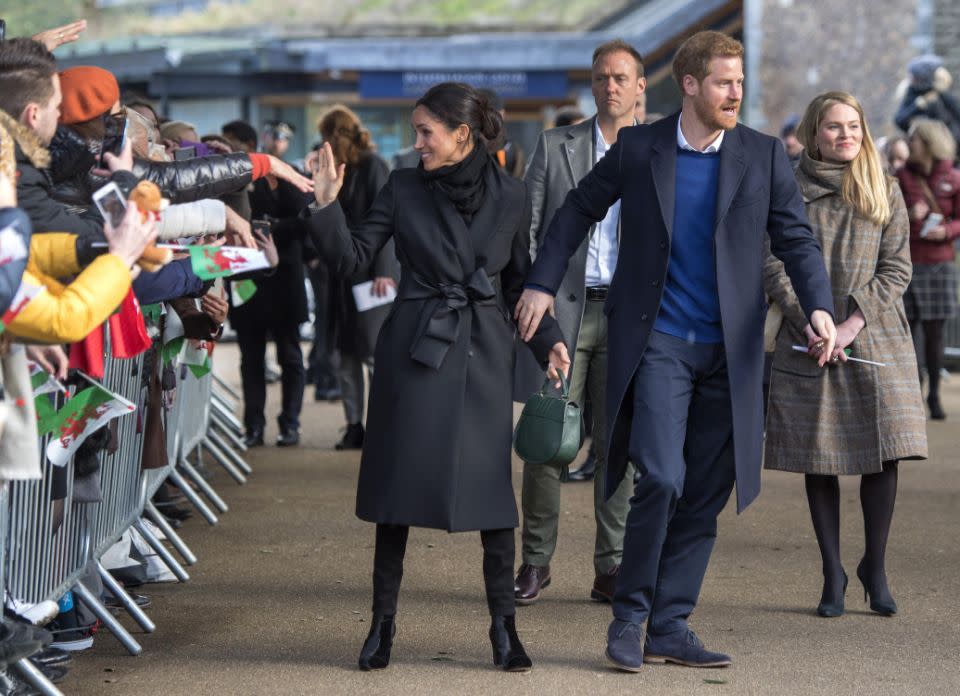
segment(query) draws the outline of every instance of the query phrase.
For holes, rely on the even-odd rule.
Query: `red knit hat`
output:
[[[120,93],[117,81],[111,72],[95,66],[80,66],[66,69],[59,74],[62,96],[60,123],[67,125],[85,122],[108,112],[119,99]]]

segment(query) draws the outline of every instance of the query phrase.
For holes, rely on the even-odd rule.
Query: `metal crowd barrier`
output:
[[[73,462],[62,469],[53,466],[44,455],[49,436],[40,439],[43,477],[35,481],[15,481],[0,489],[0,593],[6,588],[11,597],[30,603],[59,600],[68,590],[91,610],[133,656],[143,651],[138,641],[80,580],[91,569],[96,569],[108,591],[112,593],[145,632],[152,632],[156,626],[98,560],[129,529],[134,527],[181,583],[189,580],[188,574],[142,519],[150,518],[189,566],[197,562],[196,557],[150,500],[167,478],[175,484],[208,522],[215,525],[218,519],[193,488],[200,490],[221,513],[228,507],[190,461],[191,454],[201,463],[204,449],[240,484],[251,471],[238,452],[245,451],[241,437],[243,430],[234,413],[236,395],[221,380],[217,389],[212,371],[198,379],[183,365],[180,370],[174,405],[165,415],[168,455],[166,466],[157,469],[141,470],[146,421],[147,389],[150,379],[145,373],[145,354],[126,361],[111,358],[107,335],[104,386],[135,404],[138,412],[116,419],[116,451],[100,453],[100,502],[84,503],[73,500]],[[61,693],[25,658],[12,667],[44,696],[57,696]],[[63,499],[53,500],[53,493],[63,494]]]

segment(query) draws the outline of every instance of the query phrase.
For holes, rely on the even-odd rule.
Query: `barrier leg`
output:
[[[241,435],[245,432],[245,428],[239,419],[220,401],[215,397],[211,397],[211,414],[216,414],[236,432]]]
[[[182,477],[178,471],[174,468],[170,473],[168,478],[179,488],[187,498],[198,510],[211,526],[218,524],[218,519],[214,513],[191,487],[187,481]]]
[[[18,672],[18,675],[44,696],[63,696],[62,692],[34,665],[27,659],[22,659],[10,666]]]
[[[120,642],[131,655],[136,656],[142,652],[142,647],[134,638],[120,623],[113,615],[83,584],[78,582],[72,589],[73,593],[85,604]]]
[[[189,581],[189,576],[186,572],[160,540],[156,538],[143,522],[140,518],[134,522],[134,526],[147,542],[160,557],[163,562],[171,571],[176,576],[180,582],[185,582]]]
[[[123,587],[98,560],[96,564],[98,572],[104,584],[107,588],[123,605],[126,610],[142,628],[145,632],[150,633],[154,632],[156,627],[152,621],[143,611],[130,596]]]
[[[220,421],[215,417],[210,417],[210,427],[215,428],[229,441],[232,448],[239,452],[247,452],[248,448],[244,443],[242,439],[227,426]]]
[[[210,485],[189,462],[185,456],[180,461],[180,467],[189,478],[207,497],[220,512],[228,512],[228,506]]]
[[[249,475],[254,472],[247,463],[235,452],[230,447],[215,431],[208,430],[203,443],[209,447],[211,443],[222,451],[222,452],[237,468],[245,474]]]
[[[213,378],[216,386],[224,391],[233,399],[238,402],[242,400],[242,396],[226,382],[214,373],[213,374]]]
[[[149,500],[145,505],[144,512],[151,521],[159,527],[166,537],[182,557],[187,565],[194,565],[197,561],[196,557],[163,516]]]
[[[246,483],[246,478],[242,472],[234,466],[221,450],[208,439],[206,437],[201,444],[201,448],[206,448],[210,453],[218,464],[220,464],[227,472],[238,484],[242,485]]]

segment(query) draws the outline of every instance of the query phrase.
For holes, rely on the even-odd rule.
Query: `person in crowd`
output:
[[[813,331],[825,341],[820,366],[826,363],[836,341],[831,291],[819,245],[811,232],[790,163],[779,141],[737,123],[743,84],[743,46],[719,31],[696,33],[682,44],[673,59],[673,75],[683,95],[681,112],[652,125],[621,130],[616,143],[569,195],[552,220],[516,309],[522,336],[529,340],[560,291],[568,260],[619,199],[623,233],[605,308],[608,318],[608,375],[606,397],[608,440],[606,494],[617,491],[630,460],[635,465],[634,492],[626,523],[623,557],[615,588],[606,656],[617,669],[635,672],[646,662],[718,667],[731,664],[730,656],[706,649],[689,626],[717,532],[717,518],[736,483],[739,511],[759,495],[762,443],[763,255],[767,237],[773,254],[783,262]]]
[[[797,136],[797,131],[801,117],[795,114],[791,114],[784,122],[780,131],[780,138],[788,157],[792,162],[796,162],[800,159],[800,155],[803,150],[803,146],[800,142]]]
[[[480,530],[494,664],[508,671],[528,671],[532,665],[516,632],[513,580],[517,511],[511,483],[512,373],[514,358],[514,324],[507,320],[529,266],[530,198],[523,183],[505,173],[487,152],[502,136],[502,117],[480,92],[464,83],[440,83],[418,100],[412,118],[422,163],[418,169],[394,170],[361,224],[350,231],[337,197],[344,183],[346,163],[337,164],[329,142],[323,146],[315,179],[315,204],[311,221],[315,245],[337,274],[348,278],[371,266],[388,239],[394,238],[402,272],[398,298],[377,342],[366,443],[361,458],[356,511],[359,518],[376,523],[372,626],[358,658],[361,669],[382,669],[388,666],[396,627],[395,617],[408,533],[411,526],[461,531]],[[557,324],[549,315],[529,343],[543,366],[549,362],[552,378],[570,362]]]
[[[875,612],[890,616],[898,611],[887,584],[885,557],[897,489],[898,461],[927,458],[925,416],[916,375],[917,365],[902,298],[911,277],[909,216],[898,184],[886,174],[859,102],[845,92],[826,92],[813,99],[800,122],[797,135],[803,149],[796,175],[813,231],[822,248],[830,276],[837,315],[837,337],[829,369],[821,371],[809,357],[820,357],[820,339],[810,327],[781,261],[771,256],[764,265],[765,290],[784,313],[774,356],[765,442],[765,468],[804,473],[807,499],[822,560],[823,588],[817,614],[823,617],[842,616],[848,578],[841,564],[839,475],[859,475],[866,548],[856,572]],[[883,363],[882,369],[847,361],[849,356]],[[810,346],[809,356],[793,348]]]
[[[588,394],[591,402],[594,462],[594,507],[596,530],[593,562],[596,576],[589,596],[598,601],[611,602],[622,556],[624,526],[629,505],[630,485],[625,480],[609,500],[604,493],[604,474],[607,448],[605,422],[607,363],[607,319],[603,310],[618,262],[621,233],[621,204],[616,201],[571,257],[552,308],[567,342],[572,362],[569,398],[580,404]],[[620,39],[598,45],[592,56],[592,90],[598,115],[577,125],[545,131],[540,136],[524,180],[531,195],[532,210],[530,234],[532,255],[535,259],[546,242],[548,227],[569,193],[611,149],[623,128],[636,125],[635,106],[646,85],[640,52]],[[523,471],[522,508],[523,512],[522,561],[515,582],[517,602],[521,604],[534,603],[551,580],[550,562],[556,547],[559,522],[562,471],[554,467],[526,465]],[[515,399],[524,402],[540,387],[543,375],[521,362],[528,375],[518,375]]]
[[[940,397],[941,372],[944,362],[944,328],[946,321],[955,316],[957,307],[957,276],[955,242],[960,236],[960,172],[953,164],[956,157],[956,142],[944,122],[919,117],[911,123],[909,134],[909,157],[906,165],[896,173],[908,208],[910,221],[910,255],[913,265],[913,274],[904,299],[907,314],[915,336],[923,335],[923,354],[928,387],[927,402],[931,418],[942,421],[946,416]]]
[[[560,128],[575,125],[583,121],[587,118],[577,106],[563,106],[557,110],[554,122],[554,128]]]
[[[895,176],[906,164],[910,155],[909,145],[906,137],[898,135],[884,140],[882,147],[878,144],[878,148],[884,158],[883,163],[888,174]]]
[[[953,77],[944,65],[943,59],[936,55],[926,54],[911,60],[908,64],[909,82],[893,121],[901,131],[908,132],[914,119],[923,117],[942,122],[950,132],[954,140],[960,140],[960,103],[950,91],[953,81]]]
[[[266,391],[266,348],[268,337],[273,339],[280,369],[282,405],[277,421],[279,433],[275,444],[283,447],[299,445],[300,416],[305,386],[305,376],[299,326],[308,319],[304,272],[303,249],[307,226],[300,215],[309,201],[298,188],[286,182],[267,177],[256,182],[249,197],[253,219],[267,224],[279,257],[279,263],[274,271],[256,276],[257,292],[242,305],[232,307],[229,315],[231,325],[236,331],[241,354],[241,371],[244,399],[245,441],[248,447],[259,446],[264,442]]]
[[[634,118],[637,124],[643,124],[647,123],[647,96],[645,91],[638,94],[634,112]]]
[[[490,153],[498,164],[513,176],[519,178],[523,176],[526,168],[526,156],[522,148],[506,136],[506,130],[504,130],[504,137],[497,145],[497,149]],[[506,112],[505,105],[501,96],[493,90],[482,89],[484,96],[500,115],[502,120],[506,124]]]
[[[194,125],[185,121],[177,120],[172,120],[165,123],[160,126],[160,133],[163,140],[168,141],[178,147],[184,146],[185,143],[196,143],[200,141],[200,137]]]
[[[295,128],[291,125],[283,121],[267,121],[262,131],[261,138],[263,152],[283,160],[289,149],[291,140],[295,132]]]
[[[326,309],[332,312],[340,359],[338,373],[347,427],[342,439],[335,445],[338,450],[361,449],[364,441],[363,423],[365,391],[364,366],[372,371],[374,350],[380,329],[389,311],[388,305],[359,312],[351,289],[360,283],[373,282],[369,292],[378,297],[385,296],[389,288],[396,289],[399,276],[393,240],[384,245],[372,266],[364,273],[337,283],[331,302]],[[318,122],[318,130],[324,142],[330,143],[336,162],[346,164],[343,186],[337,196],[349,229],[358,227],[388,178],[389,168],[386,162],[376,154],[371,136],[354,112],[342,105],[336,105],[321,116]]]

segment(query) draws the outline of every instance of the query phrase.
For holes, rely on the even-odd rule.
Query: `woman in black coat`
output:
[[[362,456],[357,499],[357,516],[377,524],[374,566],[373,622],[359,659],[361,669],[385,668],[389,661],[404,552],[410,526],[481,532],[485,586],[492,623],[490,633],[495,663],[510,671],[527,671],[532,665],[516,633],[514,622],[514,532],[518,519],[511,478],[512,384],[515,328],[511,311],[520,295],[529,265],[530,203],[524,183],[503,173],[488,156],[486,144],[501,137],[502,119],[473,88],[456,82],[434,86],[418,101],[412,117],[421,166],[392,172],[362,224],[350,232],[336,198],[345,173],[325,143],[315,179],[317,203],[312,218],[315,244],[337,274],[351,276],[371,264],[382,247],[393,238],[402,271],[398,297],[380,333],[375,355],[377,368],[371,386],[368,436]],[[528,344],[543,366],[549,362],[551,375],[570,366],[558,325],[550,317]]]
[[[358,312],[352,289],[354,285],[371,281],[373,295],[384,296],[389,286],[396,288],[399,275],[392,239],[382,249],[371,266],[354,277],[341,278],[331,286],[328,329],[335,336],[340,356],[338,375],[347,427],[344,436],[336,446],[338,450],[363,448],[364,438],[364,368],[373,369],[375,340],[390,309],[387,305]],[[318,120],[318,129],[323,141],[330,144],[335,161],[346,165],[343,185],[337,197],[348,227],[353,229],[362,222],[389,175],[389,165],[374,152],[375,147],[370,135],[354,112],[342,105],[334,105]]]

